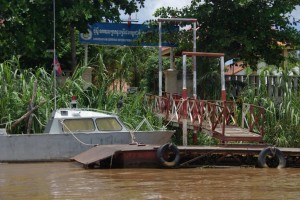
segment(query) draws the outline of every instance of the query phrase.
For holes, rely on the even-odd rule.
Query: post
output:
[[[161,27],[162,25],[160,21],[159,23],[159,95],[161,98],[162,94],[162,38]]]
[[[196,51],[196,25],[197,19],[193,18],[160,18],[158,19],[159,27],[159,96],[162,96],[162,24],[160,23],[164,22],[168,22],[172,21],[179,22],[193,22],[194,24],[194,51]],[[194,61],[194,66],[196,66],[196,57]],[[193,89],[196,91],[196,88]]]
[[[85,57],[84,55],[84,60],[85,68],[88,64],[88,44],[84,44],[85,55],[84,53]]]
[[[183,102],[182,107],[183,111],[182,122],[183,142],[183,146],[187,146],[187,95],[186,78],[186,55],[183,55],[183,81],[182,96]]]
[[[56,105],[56,100],[57,102],[56,97],[56,64],[55,60],[56,54],[56,25],[55,23],[56,19],[55,0],[53,0],[53,36],[54,34],[53,39],[53,75],[54,81],[53,85],[54,89],[54,111],[55,111],[57,106]]]
[[[193,96],[196,102],[197,96],[197,75],[196,60],[196,56],[193,56]],[[196,50],[196,22],[194,22],[193,25],[194,26],[193,29],[193,51],[195,54]],[[197,129],[196,131],[194,127],[193,134],[193,144],[195,145],[197,142]]]
[[[32,97],[29,103],[28,110],[29,112],[34,106],[36,97],[37,85],[37,80],[34,81],[33,92]],[[27,132],[25,133],[29,134],[31,133],[32,121],[33,117],[31,113],[28,118],[27,127]]]
[[[183,89],[187,89],[186,84],[186,57],[188,56],[184,55],[183,56],[183,75],[182,80],[183,78],[182,82],[183,80]]]
[[[193,55],[193,96],[196,100],[197,96],[197,80],[196,65],[196,57],[197,56]],[[193,25],[193,51],[195,54],[196,50],[196,22],[194,22]]]
[[[221,73],[221,100],[226,101],[226,95],[225,82],[224,67],[224,56],[222,56],[220,57]]]
[[[174,62],[173,57],[173,49],[174,48],[170,47],[170,69],[174,69],[173,64],[173,60]]]

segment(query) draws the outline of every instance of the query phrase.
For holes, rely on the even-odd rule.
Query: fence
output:
[[[283,76],[267,76],[263,78],[262,78],[257,75],[252,75],[248,76],[244,75],[226,75],[225,78],[227,84],[228,92],[229,90],[231,96],[235,97],[239,95],[242,89],[247,85],[249,86],[253,86],[257,89],[264,85],[267,91],[269,96],[275,99],[280,101],[282,97],[283,93],[283,91],[286,87],[287,85],[291,92],[296,93],[300,91],[300,76],[288,76],[286,80],[284,80]],[[260,90],[256,90],[257,93]]]

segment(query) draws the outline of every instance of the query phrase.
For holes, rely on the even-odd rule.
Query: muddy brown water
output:
[[[208,199],[254,199],[300,199],[300,168],[272,169],[248,168],[233,167],[219,168],[193,168],[171,169],[94,169],[90,170],[84,169],[78,164],[70,162],[64,162],[60,163],[37,163],[15,164],[0,164],[0,200],[48,200],[52,199],[67,200],[92,200],[96,199],[105,200],[125,200],[162,199],[166,200],[171,199]]]

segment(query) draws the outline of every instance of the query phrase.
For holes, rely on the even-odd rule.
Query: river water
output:
[[[63,162],[59,163],[37,163],[15,164],[0,164],[0,200],[48,200],[52,199],[67,200],[92,200],[96,199],[105,200],[138,200],[149,199],[151,200],[162,199],[166,200],[171,199],[208,199],[222,199],[226,200],[231,199],[300,199],[300,168],[272,169],[248,168],[233,167],[219,168],[192,168],[168,169],[84,169],[78,164],[71,162]]]

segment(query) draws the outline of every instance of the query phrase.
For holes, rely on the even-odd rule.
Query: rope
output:
[[[62,122],[64,121],[60,121],[61,124],[65,127],[66,127],[70,134],[80,143],[87,146],[97,146],[100,144],[88,144],[82,141],[74,135],[74,133],[67,127],[69,126],[67,126]]]
[[[138,143],[136,140],[136,138],[133,131],[130,131],[131,138],[132,140],[132,145],[134,143]]]
[[[77,137],[75,136],[73,132],[69,129],[69,127],[64,124],[63,121],[60,121],[60,122],[69,132],[78,142],[84,145],[91,146],[97,146],[100,144],[88,144],[82,141]],[[133,131],[130,131],[131,139],[132,139],[132,143],[137,143],[135,136]]]
[[[47,125],[45,124],[44,124],[39,120],[35,114],[33,114],[33,116],[37,121],[40,125],[45,126]]]
[[[114,153],[111,157],[110,162],[110,170],[112,167],[113,161]]]
[[[148,127],[151,131],[154,131],[153,127],[151,125],[148,120],[144,117],[144,118],[140,123],[137,128],[133,131],[130,130],[129,132],[131,136],[132,142],[133,143],[137,143],[136,138],[134,134],[134,132],[138,131],[139,129],[143,124],[144,123],[146,123]],[[60,121],[60,122],[68,131],[78,142],[84,145],[92,146],[96,146],[100,144],[88,144],[82,141],[77,137],[74,134],[69,128],[68,126],[63,123],[63,121]]]
[[[215,152],[217,152],[217,150],[213,150],[207,153],[194,158],[185,162],[180,164],[180,166],[183,166],[188,164],[194,161],[202,158]]]
[[[277,147],[273,146],[271,147],[270,148],[270,152],[271,150],[272,157],[274,157],[276,153],[276,148]]]

